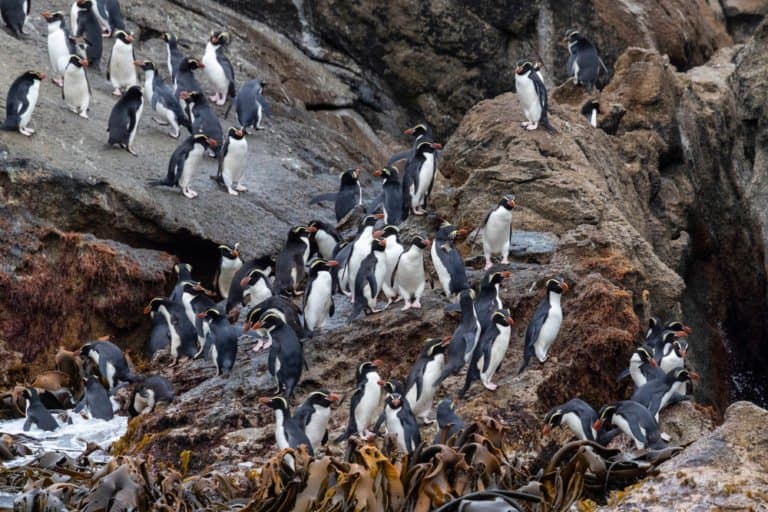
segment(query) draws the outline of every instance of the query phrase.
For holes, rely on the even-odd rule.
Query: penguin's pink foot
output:
[[[536,130],[538,127],[538,123],[529,123],[525,128],[530,131]]]
[[[238,183],[238,184],[235,185],[235,190],[239,192],[244,192],[248,191],[247,187],[244,186]]]
[[[415,309],[421,309],[422,307],[422,306],[419,299],[416,299],[411,305],[412,308]]]
[[[491,391],[494,391],[498,389],[498,385],[496,383],[490,382],[486,384],[484,384],[485,388]]]
[[[121,96],[122,94],[120,88],[115,88],[112,93],[115,96]]]
[[[59,87],[63,87],[63,79],[61,78],[51,78],[51,80],[53,83]]]
[[[528,127],[531,123],[527,121],[523,122],[521,124],[522,127]]]
[[[510,263],[508,257],[503,257],[500,264],[507,265]]]
[[[405,311],[411,309],[412,305],[408,302],[406,301],[404,306],[401,309],[401,311]]]

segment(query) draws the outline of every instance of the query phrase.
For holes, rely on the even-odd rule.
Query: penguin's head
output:
[[[519,60],[516,65],[515,72],[518,75],[526,75],[531,72],[535,70],[534,64],[529,61]]]
[[[610,424],[617,407],[616,405],[604,405],[600,410],[598,415],[598,419],[593,423],[592,427],[595,431],[599,430],[605,424]]]
[[[289,231],[288,240],[293,241],[299,240],[302,238],[308,238],[312,232],[316,231],[316,228],[307,226],[293,226]]]
[[[392,178],[399,179],[399,173],[397,169],[393,166],[386,166],[388,167],[383,167],[379,169],[374,170],[373,174],[374,176],[383,178],[385,180]]]
[[[431,358],[438,354],[446,352],[444,351],[449,345],[451,341],[452,336],[446,336],[442,338],[432,338],[426,340],[425,345],[423,349],[423,355],[427,357]]]
[[[191,274],[192,268],[191,264],[185,263],[182,263],[174,265],[174,270],[177,275],[177,276],[183,274],[181,273]]]
[[[192,71],[199,69],[204,69],[205,65],[199,60],[191,57],[186,57],[181,63],[180,67]]]
[[[468,288],[461,291],[459,295],[459,302],[463,309],[466,307],[470,307],[476,296],[475,290]]]
[[[649,351],[645,347],[641,346],[634,351],[633,357],[637,356],[641,363],[645,363],[649,364],[653,367],[658,366],[655,360]]]
[[[379,381],[379,385],[383,387],[384,392],[388,394],[403,394],[403,384],[397,379],[392,378],[386,381]]]
[[[41,13],[42,16],[49,24],[59,22],[64,23],[64,14],[60,11],[53,12],[45,11]]]
[[[152,60],[146,60],[142,61],[140,60],[136,60],[135,59],[134,64],[142,70],[146,72],[147,71],[156,71],[156,67]]]
[[[327,408],[336,405],[340,402],[341,398],[338,394],[323,390],[314,391],[307,396],[305,402],[315,406],[315,405]]]
[[[231,37],[229,33],[225,31],[223,32],[215,31],[211,33],[209,40],[212,44],[217,45],[227,45],[231,41]]]
[[[662,334],[662,339],[664,344],[672,344],[676,339],[681,338],[687,337],[687,331],[679,331],[665,330]]]
[[[650,338],[654,331],[660,327],[661,323],[661,322],[660,318],[656,317],[651,317],[650,319],[649,317],[648,329],[646,333],[646,339]]]
[[[544,418],[544,425],[542,430],[542,434],[547,435],[550,433],[552,428],[559,427],[562,421],[563,413],[562,409],[558,406],[548,411]]]
[[[501,272],[490,272],[485,275],[483,279],[484,283],[491,286],[499,284],[505,279],[511,277],[511,271],[503,271]]]
[[[499,201],[498,205],[508,210],[514,209],[516,207],[515,196],[514,194],[507,194]]]
[[[289,409],[288,402],[284,397],[280,396],[276,396],[272,397],[263,397],[259,398],[259,404],[267,406],[275,410],[288,411]]]
[[[501,311],[496,311],[492,316],[492,321],[496,324],[502,326],[510,326],[514,325],[514,321],[511,316],[508,315]]]
[[[223,244],[218,246],[218,249],[223,259],[227,259],[234,260],[240,258],[239,242],[236,242],[233,247]]]
[[[379,238],[387,238],[391,236],[399,236],[399,229],[397,226],[389,224],[391,225],[386,225],[383,229],[375,231],[373,234],[374,237]]]
[[[363,218],[361,222],[361,228],[376,226],[375,225],[377,221],[384,218],[384,213],[375,213],[377,214],[368,215]]]
[[[71,55],[68,62],[73,65],[77,67],[86,68],[88,67],[89,63],[87,59],[83,59],[80,57],[76,55]]]
[[[87,10],[92,8],[92,1],[90,0],[77,0],[77,5],[80,10]]]
[[[248,275],[241,279],[240,284],[241,288],[244,289],[247,287],[255,285],[259,280],[264,279],[265,282],[267,282],[268,277],[266,273],[261,269],[257,268],[249,272]]]
[[[371,243],[371,247],[373,251],[384,251],[386,248],[386,240],[377,238],[374,238],[372,242]]]
[[[143,88],[138,85],[131,85],[122,96],[126,97],[136,99],[143,97]]]
[[[390,393],[386,399],[386,405],[393,409],[399,409],[402,405],[403,399],[401,393]]]
[[[262,308],[255,308],[249,313],[247,322],[246,322],[244,331],[246,332],[252,328],[253,330],[264,329],[271,330],[274,328],[279,327],[285,324],[285,323],[282,317],[276,313],[269,312],[259,319],[254,315],[256,309],[260,310]],[[252,321],[252,319],[257,321]]]
[[[673,320],[666,323],[664,327],[664,331],[677,331],[679,336],[684,337],[693,332],[692,328],[688,326],[677,320]]]
[[[581,42],[587,38],[583,37],[577,29],[570,29],[566,31],[566,33],[563,42],[565,45],[570,46],[571,44]]]
[[[384,363],[381,360],[377,359],[376,360],[363,362],[358,367],[356,371],[356,377],[358,380],[366,375],[371,372],[377,372],[379,367]]]
[[[332,267],[336,267],[340,264],[335,260],[328,260],[321,258],[316,258],[309,263],[310,274],[314,275],[322,271],[330,271]]]
[[[170,32],[166,32],[161,35],[161,39],[167,43],[177,43],[177,40],[176,35]]]
[[[210,321],[215,321],[219,319],[224,318],[222,312],[215,308],[210,308],[205,311],[197,314],[197,317],[201,319],[206,319]]]
[[[414,126],[405,130],[404,133],[406,135],[418,137],[429,134],[430,132],[429,128],[424,124],[418,124]]]
[[[215,148],[218,144],[215,139],[211,138],[204,134],[196,134],[192,136],[193,138],[193,144],[199,144],[209,148]]]
[[[152,312],[156,312],[160,306],[164,305],[167,299],[163,297],[154,297],[144,309],[144,314],[149,314]]]
[[[431,246],[431,241],[427,238],[422,237],[417,235],[412,240],[410,245],[414,245],[422,250],[427,249]]]
[[[676,339],[673,344],[673,349],[678,357],[682,359],[686,358],[688,347],[688,342],[683,339]]]
[[[442,145],[438,143],[430,141],[422,141],[418,143],[416,149],[416,153],[421,154],[434,152],[436,150],[442,149]]]
[[[355,168],[353,169],[349,169],[342,173],[340,179],[342,185],[354,185],[358,183],[360,174],[362,173],[362,168]]]
[[[323,221],[319,220],[313,220],[308,223],[308,227],[314,227],[316,230],[315,234],[320,231],[330,232],[331,228],[329,224]]]
[[[245,137],[246,133],[244,129],[240,128],[230,127],[228,130],[228,137],[237,140],[241,140]]]
[[[115,31],[115,37],[123,43],[126,44],[131,44],[134,40],[133,36],[127,32],[123,30],[119,30]]]
[[[46,78],[45,74],[41,72],[33,70],[29,70],[25,72],[23,76],[29,79],[34,80],[42,81]]]
[[[189,293],[196,294],[208,292],[199,282],[190,280],[180,283],[184,292]]]
[[[691,372],[685,368],[677,368],[672,371],[674,376],[674,381],[682,383],[689,383],[693,384],[693,380],[699,380],[699,375],[695,372]]]
[[[437,414],[438,418],[450,415],[455,412],[455,405],[452,400],[446,398],[440,401],[437,406]]]
[[[569,287],[562,277],[556,277],[555,278],[549,279],[546,283],[547,289],[549,292],[553,292],[559,294],[563,293],[569,289]]]

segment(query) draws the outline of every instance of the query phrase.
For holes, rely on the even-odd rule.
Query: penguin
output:
[[[230,102],[224,116],[226,119],[233,104],[235,105],[236,117],[238,124],[245,130],[252,128],[256,130],[260,130],[264,129],[262,123],[266,117],[271,116],[271,111],[269,105],[263,95],[263,82],[255,79],[246,82],[241,86],[233,102]]]
[[[267,278],[273,274],[276,260],[272,255],[261,255],[253,258],[244,262],[242,266],[236,271],[232,279],[228,293],[225,310],[228,314],[236,307],[240,305],[255,305],[273,295],[274,291],[271,284],[267,282]],[[264,290],[256,281],[260,279],[262,275],[264,279],[263,283],[269,290]],[[260,271],[260,276],[252,274],[255,270]],[[250,297],[244,297],[247,290]],[[258,285],[256,289],[252,287]],[[262,295],[264,297],[259,300]]]
[[[241,192],[246,192],[248,189],[242,183],[248,157],[248,144],[246,139],[244,130],[230,127],[222,149],[219,155],[218,173],[214,179],[225,187],[229,194],[236,196]]]
[[[144,354],[148,359],[152,359],[154,355],[157,351],[165,349],[168,345],[170,341],[170,332],[167,324],[164,318],[160,315],[155,315],[152,319],[152,325],[150,335],[147,339],[144,345]]]
[[[140,86],[136,85],[129,87],[126,91],[114,105],[110,114],[107,131],[109,132],[108,145],[125,149],[132,155],[137,156],[133,144],[138,127],[142,112],[144,103],[142,90]]]
[[[670,404],[691,398],[686,395],[686,384],[692,381],[691,374],[684,368],[675,368],[666,374],[663,379],[650,380],[636,390],[630,399],[648,408],[648,409],[658,424],[659,419],[659,412],[665,407]]]
[[[436,410],[436,416],[438,424],[438,430],[435,438],[432,444],[446,444],[451,438],[465,427],[465,422],[455,411],[455,404],[449,399],[443,399],[438,404]]]
[[[362,206],[362,188],[358,178],[362,170],[360,168],[346,170],[340,177],[340,186],[338,192],[321,194],[315,196],[310,200],[310,204],[315,204],[327,201],[334,200],[334,207],[337,224],[337,228],[345,224],[353,212],[357,207]]]
[[[204,66],[204,71],[214,88],[215,94],[208,99],[218,105],[223,105],[227,98],[235,98],[236,94],[234,71],[233,67],[229,59],[224,53],[223,48],[230,43],[230,37],[228,32],[213,32],[206,45],[205,51],[201,61]]]
[[[77,27],[75,33],[77,37],[84,36],[87,42],[86,56],[90,66],[99,71],[103,51],[102,34],[101,26],[94,10],[92,0],[77,0],[76,5],[78,6],[77,17]],[[134,62],[132,58],[130,62]]]
[[[368,314],[379,312],[376,308],[377,297],[383,283],[386,266],[384,251],[386,247],[386,241],[378,239],[374,239],[371,243],[371,252],[363,260],[356,274],[355,281],[353,299],[354,301],[352,310],[346,324],[350,324],[360,313],[364,311]]]
[[[125,24],[120,5],[118,0],[97,0],[98,12],[106,22],[107,28],[104,32],[105,37],[108,37],[116,33],[117,30],[125,30]]]
[[[88,120],[88,110],[91,94],[90,84],[87,76],[86,69],[89,65],[89,61],[81,58],[76,55],[71,55],[64,71],[62,90],[62,97],[70,110]]]
[[[282,296],[277,295],[269,298],[258,304],[247,313],[246,330],[268,314],[274,314],[280,317],[282,321],[288,325],[297,335],[301,339],[307,336],[300,319],[301,309],[293,302]]]
[[[666,372],[661,372],[655,360],[650,353],[644,346],[639,346],[633,353],[630,359],[629,368],[619,376],[620,381],[628,374],[632,379],[636,388],[643,386],[649,380],[655,380],[659,378],[663,378]]]
[[[448,336],[443,338],[435,338],[426,340],[425,344],[419,356],[410,371],[406,381],[406,392],[405,397],[412,411],[413,415],[426,426],[434,422],[428,418],[431,410],[433,401],[438,385],[438,380],[442,372],[445,361],[445,350],[452,338]]]
[[[511,276],[511,272],[506,271],[500,272],[487,272],[481,279],[478,293],[475,300],[475,311],[481,327],[484,331],[491,323],[491,316],[498,310],[502,309],[503,305],[500,296],[500,288],[501,282]]]
[[[617,428],[606,430],[606,424],[599,424],[600,428],[596,429],[595,426],[598,416],[594,409],[589,404],[578,398],[574,398],[563,404],[550,409],[544,417],[543,435],[548,435],[553,427],[567,426],[579,440],[593,441],[605,446],[617,435],[622,432]]]
[[[500,264],[505,265],[509,264],[509,253],[511,232],[512,212],[516,205],[515,199],[514,195],[508,194],[501,199],[496,207],[491,210],[486,216],[480,228],[483,235],[483,248],[485,260],[485,265],[484,270],[489,270],[493,265],[492,256],[497,255],[501,255],[502,259]]]
[[[333,277],[330,271],[339,264],[334,260],[316,259],[309,265],[309,275],[303,302],[303,308],[305,327],[308,331],[313,332],[319,328],[323,328],[327,319],[335,314],[335,305],[333,299]]]
[[[171,187],[178,186],[181,190],[184,196],[190,199],[194,199],[198,196],[197,192],[191,189],[190,184],[205,152],[208,147],[216,147],[216,141],[203,134],[196,134],[190,136],[181,143],[173,153],[169,162],[167,175],[165,179],[161,180],[151,180],[150,184],[156,186],[162,185]]]
[[[295,226],[289,230],[286,241],[277,259],[275,270],[275,280],[274,289],[281,293],[288,292],[294,295],[301,295],[299,289],[305,278],[305,267],[308,262],[310,249],[309,236],[316,228],[304,226]]]
[[[60,87],[63,85],[63,72],[71,54],[75,54],[75,48],[70,38],[70,34],[65,22],[63,13],[58,11],[53,13],[45,11],[41,14],[46,21],[47,25],[47,48],[52,71],[53,72],[52,81]]]
[[[649,411],[642,405],[631,400],[620,401],[616,404],[603,406],[598,414],[598,418],[593,424],[592,428],[597,432],[605,424],[616,426],[634,441],[637,449],[663,449],[668,446],[662,439],[658,425]]]
[[[140,67],[144,73],[144,96],[146,101],[160,117],[154,120],[160,124],[168,124],[172,127],[168,133],[170,137],[177,139],[180,134],[180,126],[187,128],[192,134],[192,127],[177,97],[175,97],[170,86],[166,84],[160,76],[153,62],[146,59],[146,61],[135,61],[134,64]]]
[[[176,79],[181,63],[186,58],[179,48],[177,38],[172,32],[166,32],[161,35],[161,39],[166,43],[167,56],[166,61],[170,82],[174,84],[174,91],[175,89]]]
[[[53,431],[59,428],[59,424],[43,404],[36,389],[32,387],[27,387],[22,391],[22,396],[26,401],[26,406],[25,413],[26,419],[23,426],[23,431],[28,432],[33,424],[43,431]]]
[[[184,306],[186,316],[191,324],[195,327],[197,338],[197,352],[193,357],[195,359],[205,352],[206,344],[206,339],[210,330],[210,326],[205,316],[199,317],[199,313],[203,313],[217,304],[208,296],[209,292],[202,287],[199,282],[193,281],[184,282],[180,303]]]
[[[0,0],[0,14],[5,23],[17,39],[22,39],[22,35],[26,34],[22,31],[30,13],[31,5],[31,0]]]
[[[71,385],[72,394],[75,399],[80,399],[83,390],[82,381],[82,362],[75,352],[67,350],[60,346],[55,356],[55,364],[56,370],[65,374],[69,377],[69,381]]]
[[[239,247],[239,241],[232,247],[225,245],[219,245],[218,248],[220,255],[219,263],[214,280],[216,289],[223,299],[227,299],[233,278],[239,269],[243,266],[243,262]]]
[[[465,384],[459,395],[464,396],[469,389],[473,380],[479,378],[485,388],[494,392],[498,387],[492,380],[495,373],[498,369],[506,353],[511,335],[511,327],[515,321],[508,315],[501,311],[497,311],[491,317],[490,325],[482,330],[481,336],[470,363]]]
[[[470,288],[463,260],[454,245],[455,240],[464,236],[466,232],[448,223],[444,223],[438,231],[434,242],[431,247],[431,259],[446,297],[450,300],[454,299],[461,291]]]
[[[303,426],[296,418],[291,416],[287,400],[281,396],[269,397],[261,397],[258,402],[271,408],[275,411],[275,435],[277,447],[281,450],[288,448],[297,449],[301,446],[305,446],[310,455],[314,455],[312,444],[304,430]],[[293,459],[291,456],[288,463],[293,466]]]
[[[567,74],[572,77],[577,85],[583,85],[589,92],[595,87],[603,71],[607,74],[608,70],[599,56],[596,48],[590,40],[582,35],[576,30],[568,30],[564,39],[564,43],[568,45],[569,56],[566,64]]]
[[[74,409],[73,412],[78,413],[87,406],[90,417],[110,421],[114,416],[114,414],[111,402],[107,392],[97,377],[90,375],[85,381],[85,395]]]
[[[238,336],[234,326],[231,325],[225,315],[215,308],[211,308],[198,314],[199,318],[207,320],[210,326],[210,330],[205,343],[210,346],[210,354],[216,368],[216,375],[219,376],[223,373],[229,373],[233,367],[237,356],[238,340]]]
[[[402,311],[421,308],[420,300],[426,286],[426,280],[424,268],[424,258],[423,251],[430,248],[431,241],[420,236],[416,236],[412,240],[408,250],[401,253],[391,274],[390,285],[403,298],[404,304]]]
[[[2,125],[0,125],[0,130],[9,131],[17,131],[23,135],[30,136],[34,134],[35,130],[28,126],[30,122],[38,100],[41,82],[45,79],[45,75],[37,71],[27,71],[14,80],[8,92],[6,99],[6,118]]]
[[[354,288],[358,271],[363,260],[370,254],[372,245],[374,229],[376,223],[379,219],[383,218],[383,214],[375,214],[364,217],[360,224],[356,238],[352,245],[351,251],[339,275],[339,281],[342,291],[349,290],[352,301],[354,303]]]
[[[304,363],[303,348],[295,331],[279,316],[273,313],[268,313],[251,326],[255,329],[266,329],[269,340],[268,344],[270,351],[268,358],[268,368],[271,375],[276,379],[278,393],[284,393],[286,397],[291,398],[300,379]]]
[[[175,73],[173,80],[174,86],[174,92],[177,97],[180,97],[181,93],[185,92],[189,93],[202,91],[199,81],[195,77],[194,72],[198,69],[205,69],[205,65],[195,58],[187,57],[181,60]]]
[[[381,286],[381,290],[387,300],[387,306],[393,302],[398,295],[397,289],[391,285],[392,277],[395,268],[400,257],[404,250],[403,245],[398,241],[399,229],[397,226],[391,224],[386,226],[381,230],[374,233],[374,237],[383,239],[386,243],[386,247],[384,251],[384,259],[385,267],[383,281]]]
[[[403,189],[397,169],[393,167],[384,167],[373,172],[374,176],[382,178],[384,224],[399,226],[407,218],[410,210],[408,202],[404,202]]]
[[[106,76],[114,88],[113,95],[117,96],[121,96],[123,89],[127,89],[138,84],[138,80],[135,63],[136,59],[133,44],[134,39],[132,35],[122,30],[115,31],[115,40],[108,63]]]
[[[310,257],[316,255],[324,259],[329,260],[334,258],[334,250],[337,245],[343,241],[341,236],[337,230],[328,223],[318,220],[313,220],[307,225],[317,230],[310,235]]]
[[[211,156],[218,157],[220,148],[223,141],[223,132],[219,121],[205,97],[201,92],[197,91],[189,93],[184,92],[179,96],[185,102],[185,112],[190,120],[193,134],[204,134],[217,143],[215,145],[210,146],[208,151]]]
[[[119,382],[133,382],[137,377],[130,371],[127,361],[123,352],[118,346],[107,340],[95,340],[82,345],[77,354],[82,358],[88,359],[93,362],[96,366],[103,382],[106,382],[107,387],[111,392],[117,387]]]
[[[597,116],[599,112],[599,101],[596,99],[591,99],[586,102],[581,108],[580,112],[586,117],[589,123],[592,127],[597,128]]]
[[[411,454],[421,443],[421,438],[417,422],[407,400],[397,393],[387,395],[385,402],[386,425],[388,432],[395,435],[399,448],[407,454]]]
[[[417,145],[413,155],[406,164],[402,181],[404,198],[409,197],[411,202],[409,206],[415,215],[425,215],[428,201],[433,187],[437,173],[436,155],[435,150],[442,149],[442,145],[428,140],[423,140]]]
[[[353,435],[360,435],[365,438],[369,435],[368,427],[373,422],[383,395],[383,388],[385,383],[378,374],[378,369],[383,363],[379,360],[374,360],[361,363],[356,370],[356,389],[350,400],[350,413],[347,427],[344,433],[332,441],[337,444]]]
[[[536,130],[540,124],[549,131],[555,131],[548,120],[547,113],[548,106],[547,91],[545,86],[536,70],[531,62],[520,60],[517,64],[515,71],[515,75],[516,91],[525,115],[527,121],[521,123],[521,126],[528,130]]]
[[[131,417],[152,412],[157,404],[162,402],[166,403],[170,403],[174,400],[175,396],[172,384],[167,378],[159,375],[155,375],[144,378],[134,386],[129,404],[128,411]]]
[[[654,359],[659,363],[663,357],[670,349],[675,340],[679,338],[686,338],[692,331],[690,327],[684,325],[678,321],[670,321],[665,324],[659,337],[651,340],[653,349]]]
[[[173,302],[182,303],[182,296],[184,288],[187,282],[194,281],[192,277],[192,266],[187,263],[180,263],[175,265],[174,266],[174,271],[177,276],[177,280],[171,293],[168,298]]]
[[[665,374],[676,368],[685,367],[685,359],[688,348],[688,344],[686,340],[682,339],[676,339],[672,344],[665,348],[666,352],[664,353],[658,366]]]
[[[403,134],[415,137],[411,148],[409,150],[393,155],[387,162],[386,166],[389,167],[393,166],[401,161],[408,161],[414,155],[417,145],[424,140],[434,140],[433,130],[427,125],[423,123],[421,123],[406,129]]]
[[[165,319],[170,335],[170,352],[173,359],[171,366],[175,366],[181,356],[194,357],[198,351],[197,342],[197,332],[194,326],[188,319],[184,305],[177,303],[161,297],[154,297],[144,309],[144,314],[160,315]]]
[[[262,270],[257,268],[252,270],[249,274],[240,281],[240,287],[241,291],[240,296],[241,304],[246,307],[253,307],[273,296],[275,292],[269,280],[269,276]]]
[[[338,404],[340,400],[340,396],[325,390],[320,390],[310,393],[300,407],[295,410],[294,417],[303,428],[306,435],[311,444],[314,453],[318,453],[319,449],[328,442],[328,424],[331,413],[331,408],[334,404]]]
[[[481,328],[473,301],[475,295],[473,290],[467,289],[460,292],[461,321],[452,334],[450,345],[449,345],[446,352],[446,363],[439,378],[438,385],[446,378],[459,372],[464,365],[470,362],[481,335]]]
[[[546,361],[549,349],[557,336],[562,320],[561,295],[570,288],[561,277],[547,280],[547,294],[534,312],[526,330],[524,354],[523,362],[517,374],[523,373],[534,353],[541,363]]]

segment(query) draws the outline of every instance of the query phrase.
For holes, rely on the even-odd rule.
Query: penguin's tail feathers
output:
[[[4,122],[0,126],[0,130],[5,131],[14,131],[18,130],[19,126],[20,119],[18,119],[18,116],[8,116]]]
[[[152,180],[147,180],[147,184],[150,186],[167,186],[171,187],[175,185],[174,184],[167,181],[169,180],[165,179],[150,179]]]
[[[523,361],[518,371],[518,375],[522,374],[524,372],[528,365],[530,361],[531,356],[529,355],[525,355],[523,359]]]
[[[553,127],[549,121],[548,117],[545,114],[540,120],[540,124],[550,133],[555,134],[559,132]]]

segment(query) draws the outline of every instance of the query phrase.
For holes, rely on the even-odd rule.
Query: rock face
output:
[[[768,444],[768,435],[764,427],[768,417],[768,411],[748,402],[736,402],[727,409],[724,423],[708,435],[697,440],[679,455],[659,466],[660,476],[650,478],[622,492],[613,493],[607,506],[598,510],[638,510],[658,511],[690,509],[695,510],[704,504],[708,509],[729,510],[760,510],[768,500],[768,484],[764,477],[768,469],[768,459],[764,450],[754,448]]]

